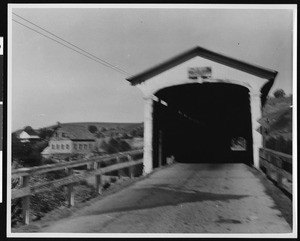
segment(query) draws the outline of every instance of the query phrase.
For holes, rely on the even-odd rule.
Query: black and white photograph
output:
[[[8,237],[114,237],[289,238],[297,238],[297,114],[296,97],[297,5],[289,4],[276,5],[200,4],[8,4],[7,61],[8,70],[7,89],[7,166],[6,231]]]

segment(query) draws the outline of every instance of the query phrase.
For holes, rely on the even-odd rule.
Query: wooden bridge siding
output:
[[[292,194],[292,155],[290,155],[269,149],[265,148],[260,148],[259,156],[260,160],[260,166],[263,171],[265,171],[266,175],[270,178],[276,182],[279,187],[284,189],[291,194]],[[286,180],[286,182],[283,181]]]

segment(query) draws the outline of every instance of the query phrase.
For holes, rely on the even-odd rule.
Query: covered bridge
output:
[[[262,135],[255,130],[260,126],[257,120],[261,118],[261,109],[264,104],[269,91],[274,82],[277,72],[208,50],[201,47],[196,47],[158,65],[126,79],[132,84],[137,87],[143,92],[145,101],[144,114],[144,172],[149,173],[155,168],[165,164],[167,158],[173,156],[177,162],[201,162],[205,163],[218,162],[242,162],[259,168],[259,149],[262,145]],[[242,148],[238,149],[232,147],[238,140],[242,142]]]

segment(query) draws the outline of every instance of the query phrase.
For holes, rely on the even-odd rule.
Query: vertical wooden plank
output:
[[[129,176],[131,179],[134,178],[134,166],[131,166],[127,169],[129,169]],[[131,155],[127,155],[128,161],[128,162],[132,161],[132,159]]]
[[[95,184],[96,188],[96,192],[99,194],[102,194],[102,176],[100,175],[96,175],[95,178],[96,186]]]
[[[265,128],[261,126],[262,133],[263,143],[263,147],[266,147],[266,135],[265,137],[266,129]]]
[[[265,158],[270,164],[271,160],[271,156],[269,152],[266,152],[265,154]]]
[[[87,163],[86,166],[87,166],[87,170],[89,170],[93,169],[93,163]]]
[[[126,176],[124,170],[125,169],[120,169],[116,172],[118,172],[118,177],[121,178],[122,176]],[[120,157],[117,157],[116,160],[117,163],[121,163],[121,161]]]
[[[266,150],[264,148],[260,148],[262,158],[265,159],[266,159]]]
[[[22,212],[23,220],[24,224],[28,225],[30,222],[30,196],[27,196],[22,198]],[[29,175],[27,176],[23,176],[22,181],[22,186],[24,187],[28,187],[29,185],[30,176]]]
[[[263,160],[263,165],[265,168],[265,175],[268,177],[270,174],[269,170],[269,166],[267,165],[266,160]]]
[[[283,185],[282,181],[283,177],[281,173],[277,173],[276,178],[278,179],[276,181],[278,186],[282,188],[283,186]]]
[[[116,163],[120,163],[120,157],[116,157]],[[117,172],[118,174],[119,179],[121,176],[120,170],[118,170]]]
[[[95,175],[95,183],[96,193],[101,194],[102,194],[102,178],[101,174],[97,174],[99,175]],[[94,170],[96,170],[100,168],[100,163],[98,162],[94,162],[93,164]]]
[[[70,207],[75,205],[75,201],[74,188],[74,184],[68,184],[67,189],[67,196],[68,206]],[[73,175],[73,168],[69,168],[68,170],[68,174],[69,176]]]

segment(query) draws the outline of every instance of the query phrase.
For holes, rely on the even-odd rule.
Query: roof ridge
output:
[[[197,56],[222,64],[259,77],[271,80],[275,78],[278,72],[264,67],[246,62],[242,60],[225,55],[222,53],[215,52],[204,48],[199,46],[197,46],[162,62],[161,63],[135,75],[125,78],[133,85],[135,85],[143,82],[150,78],[151,78],[186,61]]]

